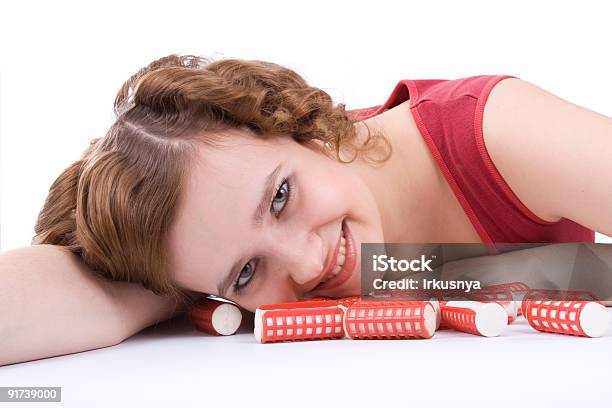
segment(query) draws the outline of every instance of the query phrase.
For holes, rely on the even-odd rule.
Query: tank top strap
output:
[[[549,242],[594,242],[595,235],[593,231],[567,219],[551,222],[542,219],[529,210],[514,193],[497,169],[487,151],[483,135],[483,120],[484,108],[489,95],[494,86],[506,78],[518,78],[511,75],[481,75],[450,80],[446,79],[405,79],[398,82],[384,104],[350,111],[349,115],[357,120],[366,120],[410,99],[410,110],[417,126],[433,157],[460,204],[484,243]]]

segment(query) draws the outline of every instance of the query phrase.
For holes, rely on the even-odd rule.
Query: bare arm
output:
[[[483,118],[485,143],[492,160],[511,189],[532,212],[548,221],[556,221],[565,218],[608,236],[612,235],[612,213],[609,208],[612,196],[612,118],[572,103],[526,81],[514,78],[508,78],[498,83],[493,89],[486,104]]]
[[[90,350],[115,345],[149,325],[168,319],[182,311],[173,301],[158,296],[136,284],[105,281],[95,276],[77,257],[62,247],[50,245],[35,245],[4,252],[0,256],[0,365],[15,363]]]

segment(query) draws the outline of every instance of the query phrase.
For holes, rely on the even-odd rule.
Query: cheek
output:
[[[254,312],[257,307],[267,304],[273,304],[297,301],[299,299],[296,297],[288,277],[284,276],[285,277],[269,277],[264,284],[259,287],[251,294],[246,294],[239,299],[233,300],[242,307],[253,312]]]
[[[364,181],[350,164],[344,164],[325,158],[316,155],[313,159],[300,162],[300,174],[304,174],[301,184],[303,205],[301,209],[316,216],[323,217],[340,217],[344,214],[367,230],[366,238],[382,240],[382,224],[377,202],[370,189]]]
[[[363,199],[368,192],[365,188],[360,179],[355,176],[349,169],[340,164],[327,161],[317,161],[309,166],[308,177],[308,196],[304,197],[309,201],[316,201],[318,209],[324,208],[336,212],[350,209],[354,210]]]
[[[374,228],[380,225],[380,216],[378,207],[376,200],[371,191],[360,177],[346,168],[342,168],[342,170],[335,172],[333,178],[328,177],[327,188],[330,199],[330,208],[343,209],[347,214],[349,218]]]
[[[323,180],[319,183],[313,182],[312,201],[308,199],[307,207],[311,208],[310,212],[317,210],[320,217],[333,218],[347,217],[349,223],[356,242],[358,252],[360,252],[360,243],[365,242],[384,242],[384,237],[381,216],[377,202],[371,190],[357,174],[344,167],[330,166],[326,170],[325,166],[321,166],[322,171],[317,172],[318,179]]]

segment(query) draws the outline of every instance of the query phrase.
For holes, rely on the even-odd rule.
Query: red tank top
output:
[[[543,220],[528,209],[514,193],[499,172],[489,156],[483,138],[482,122],[485,103],[493,87],[503,79],[515,77],[510,75],[481,75],[452,80],[436,79],[411,80],[407,79],[399,81],[386,102],[382,105],[348,111],[349,115],[359,120],[371,118],[409,99],[410,109],[419,130],[442,173],[484,243],[508,243],[595,242],[595,232],[564,217],[555,223]]]

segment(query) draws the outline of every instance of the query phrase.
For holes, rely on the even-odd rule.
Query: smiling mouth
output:
[[[333,254],[334,266],[330,268],[321,281],[312,291],[317,291],[335,288],[341,285],[351,277],[356,263],[356,249],[353,237],[345,219],[342,223],[342,232]]]

